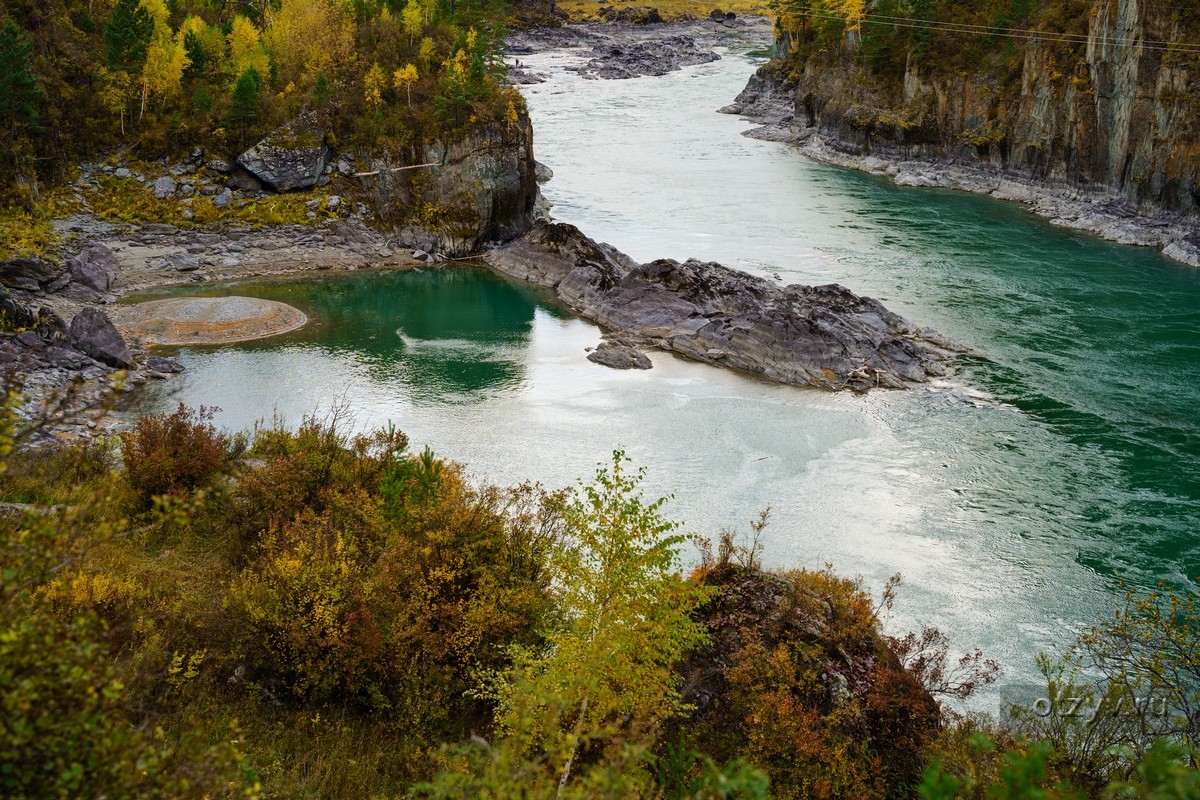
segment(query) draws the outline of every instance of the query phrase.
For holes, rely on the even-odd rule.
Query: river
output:
[[[478,477],[503,483],[528,479],[559,487],[588,474],[617,447],[649,469],[648,491],[675,495],[667,510],[695,532],[713,535],[724,526],[743,530],[764,506],[773,508],[763,556],[770,567],[832,565],[875,591],[896,571],[905,574],[889,630],[937,624],[962,648],[980,647],[1003,662],[1010,689],[1036,682],[1033,654],[1068,643],[1079,627],[1114,607],[1120,578],[1145,585],[1200,575],[1200,381],[1200,273],[1147,250],[1120,246],[1051,226],[1014,205],[960,193],[898,188],[882,179],[812,163],[788,146],[741,137],[748,123],[713,111],[733,99],[759,61],[733,51],[720,61],[655,78],[593,82],[565,72],[557,55],[521,57],[553,78],[525,90],[534,120],[537,156],[556,172],[544,190],[558,217],[642,260],[663,257],[711,259],[788,282],[843,284],[983,352],[961,364],[953,378],[926,389],[855,396],[782,387],[657,353],[649,372],[613,372],[584,360],[600,333],[529,288],[511,285],[479,269],[333,275],[316,280],[255,282],[189,291],[250,294],[290,302],[309,313],[313,323],[299,332],[242,346],[182,349],[186,374],[147,393],[147,409],[166,409],[179,402],[220,406],[219,423],[238,430],[277,413],[290,422],[343,399],[363,429],[394,421],[415,443],[467,464]]]

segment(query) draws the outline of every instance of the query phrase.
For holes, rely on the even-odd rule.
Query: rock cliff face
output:
[[[524,109],[513,108],[514,117],[503,122],[474,125],[464,135],[452,141],[436,141],[400,154],[382,154],[378,151],[362,150],[333,157],[325,124],[310,114],[283,126],[237,158],[239,165],[255,178],[277,191],[296,191],[328,183],[335,168],[342,177],[360,180],[354,193],[365,196],[384,225],[399,228],[399,239],[411,248],[458,257],[477,252],[486,244],[508,241],[529,230],[534,220],[539,196],[531,121]]]
[[[414,164],[375,154],[360,154],[356,163],[369,165],[364,171],[377,174],[369,176],[365,187],[379,216],[401,225],[400,237],[405,243],[425,251],[460,256],[477,252],[486,244],[512,240],[532,228],[537,212],[539,195],[533,147],[533,131],[529,116],[522,109],[514,122],[474,126],[463,138],[451,143],[437,142],[423,147]]]
[[[803,20],[782,20],[776,47],[781,56],[762,70],[730,111],[756,113],[765,122],[792,129],[793,139],[813,134],[832,160],[875,159],[866,167],[886,171],[879,163],[935,161],[973,173],[943,180],[909,170],[900,182],[968,188],[1035,203],[1040,199],[1028,187],[1103,205],[1080,213],[1111,216],[1111,225],[1067,218],[1064,223],[1095,230],[1118,240],[1177,248],[1172,254],[1195,263],[1200,257],[1190,233],[1200,219],[1200,100],[1186,90],[1200,75],[1200,54],[1179,47],[1196,38],[1200,13],[1156,0],[1106,0],[1082,5],[1058,0],[1029,4],[1036,10],[1019,26],[1051,31],[1043,38],[1005,38],[951,34],[867,23],[862,32],[847,32],[834,47],[814,45],[814,24]],[[1119,219],[1157,217],[1151,225],[1120,225]],[[868,13],[889,13],[878,3],[868,3]],[[1174,224],[1174,233],[1153,231]],[[1045,213],[1061,217],[1061,207]],[[778,100],[787,91],[786,109]],[[1055,2],[1064,6],[1053,18]]]

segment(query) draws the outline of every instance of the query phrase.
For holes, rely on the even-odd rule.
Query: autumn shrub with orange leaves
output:
[[[937,703],[914,676],[905,670],[882,633],[875,603],[857,582],[839,577],[828,570],[768,573],[735,558],[736,548],[724,547],[719,557],[708,557],[693,579],[720,591],[696,613],[709,635],[708,642],[692,652],[682,667],[686,698],[694,710],[677,724],[694,747],[718,759],[742,756],[770,776],[773,796],[781,798],[886,798],[907,796],[925,766],[924,751],[940,730],[941,716]]]

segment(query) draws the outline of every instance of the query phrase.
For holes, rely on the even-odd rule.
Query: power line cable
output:
[[[1091,36],[1026,29],[976,25],[971,24],[873,14],[863,14],[863,22],[878,25],[939,32],[980,35],[1030,41],[1054,41],[1070,44],[1087,44],[1095,42],[1115,47],[1132,48],[1140,47],[1151,52],[1174,52],[1190,54],[1200,54],[1200,43],[1131,39],[1127,37]],[[824,13],[819,9],[809,6],[784,6],[788,12],[797,13],[810,18],[846,21],[846,17],[836,14]]]

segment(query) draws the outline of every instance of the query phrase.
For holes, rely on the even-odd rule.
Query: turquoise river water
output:
[[[1068,642],[1080,626],[1113,607],[1121,578],[1145,584],[1200,575],[1200,381],[1200,273],[1147,250],[1118,246],[1051,226],[1013,205],[965,194],[897,188],[883,180],[810,162],[786,145],[745,139],[746,122],[713,112],[736,96],[757,63],[730,52],[723,60],[658,78],[589,82],[563,71],[559,55],[522,57],[553,79],[526,90],[535,125],[537,156],[556,172],[544,189],[558,217],[640,259],[700,257],[792,282],[844,284],[980,350],[986,357],[962,362],[953,378],[926,389],[855,396],[781,387],[658,353],[649,372],[614,372],[584,360],[600,333],[536,293],[473,268],[333,275],[314,280],[245,283],[187,291],[247,294],[286,301],[309,312],[311,324],[293,334],[240,346],[182,349],[185,375],[146,393],[146,408],[167,409],[180,402],[221,406],[220,424],[240,429],[278,413],[290,422],[344,399],[363,428],[395,421],[416,444],[464,462],[481,478],[507,484],[528,478],[559,487],[587,475],[617,446],[650,469],[649,491],[676,495],[668,510],[698,533],[740,527],[770,504],[765,557],[770,566],[832,565],[876,590],[896,570],[906,576],[889,628],[940,625],[963,648],[979,646],[1003,662],[1012,688],[1034,680],[1033,654]]]

